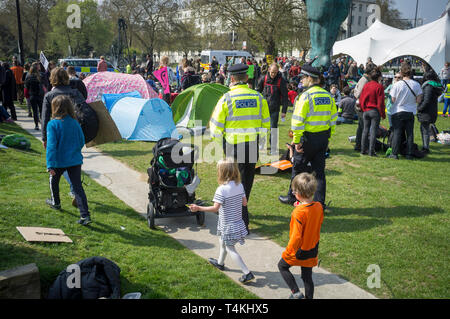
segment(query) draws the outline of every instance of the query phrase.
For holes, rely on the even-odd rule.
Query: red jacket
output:
[[[386,117],[385,112],[385,104],[384,102],[385,98],[384,87],[379,83],[375,81],[369,81],[363,88],[359,98],[359,102],[361,106],[363,112],[376,108],[383,119]]]

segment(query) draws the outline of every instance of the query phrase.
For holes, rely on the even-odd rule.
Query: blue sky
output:
[[[418,9],[418,18],[424,18],[424,24],[426,24],[437,20],[445,9],[448,0],[419,0]],[[402,18],[414,19],[415,15],[416,4],[416,0],[394,0],[395,6],[402,14]]]

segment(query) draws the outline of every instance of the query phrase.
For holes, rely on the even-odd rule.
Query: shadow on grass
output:
[[[323,233],[355,232],[362,231],[381,226],[393,224],[391,218],[417,218],[437,214],[444,214],[445,212],[442,208],[436,207],[398,206],[400,207],[395,207],[351,208],[331,207],[331,213],[326,213],[321,231]],[[277,235],[281,232],[289,228],[290,216],[282,216],[268,215],[264,216],[258,215],[253,215],[249,218],[253,226],[252,230],[266,234],[271,235]],[[346,216],[355,216],[353,219]]]
[[[45,298],[47,296],[48,290],[62,269],[65,269],[70,262],[65,260],[47,255],[37,251],[36,249],[21,247],[15,244],[11,245],[0,242],[0,269],[4,270],[26,265],[31,263],[35,263],[39,269],[39,273],[41,286],[41,298]]]

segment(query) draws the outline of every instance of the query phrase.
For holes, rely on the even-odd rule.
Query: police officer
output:
[[[301,72],[301,83],[306,90],[295,103],[291,124],[291,129],[293,133],[294,152],[293,159],[292,176],[291,181],[298,174],[307,170],[308,163],[311,163],[312,170],[315,172],[318,183],[316,192],[314,196],[314,201],[320,202],[326,209],[325,202],[326,187],[325,170],[325,154],[327,150],[330,137],[334,134],[336,125],[337,115],[337,110],[335,102],[328,91],[319,86],[320,82],[320,71],[310,65],[303,65]],[[279,200],[283,203],[292,205],[295,201],[295,197],[290,186],[288,196],[279,196]]]
[[[212,138],[221,142],[222,140],[224,152],[227,157],[234,157],[238,164],[242,182],[247,200],[249,199],[255,173],[255,165],[259,158],[258,147],[258,140],[261,135],[264,136],[270,128],[270,116],[267,102],[260,93],[249,88],[247,84],[248,78],[247,72],[248,66],[244,64],[235,64],[228,69],[231,78],[230,91],[224,94],[216,105],[209,124]],[[249,219],[246,205],[242,210],[242,216],[248,232]]]

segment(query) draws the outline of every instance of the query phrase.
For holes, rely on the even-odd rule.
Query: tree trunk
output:
[[[275,42],[273,38],[270,38],[266,43],[266,50],[265,54],[267,55],[271,55],[275,57],[276,55],[276,46]]]
[[[36,57],[37,55],[38,48],[39,32],[40,20],[41,4],[41,0],[39,0],[37,3],[36,16],[36,24],[34,42],[34,53]]]

